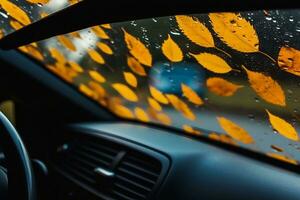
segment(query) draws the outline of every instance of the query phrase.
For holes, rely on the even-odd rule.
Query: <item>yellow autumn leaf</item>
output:
[[[79,73],[82,73],[84,71],[82,67],[77,63],[73,61],[68,61],[68,63],[73,70]]]
[[[94,81],[90,81],[88,84],[88,85],[97,95],[98,100],[99,98],[101,99],[105,97],[106,96],[106,92],[105,90],[101,85]]]
[[[90,77],[94,80],[100,83],[104,83],[106,81],[105,77],[100,74],[100,72],[94,70],[90,70],[89,73]]]
[[[49,52],[50,52],[52,58],[53,58],[59,63],[66,63],[66,60],[64,56],[60,51],[55,48],[49,48]]]
[[[230,136],[223,134],[211,133],[208,135],[208,139],[209,138],[213,140],[229,144],[234,145],[236,146],[237,144]]]
[[[182,127],[182,129],[186,132],[190,134],[197,135],[201,135],[201,132],[197,130],[196,130],[192,127],[190,125],[184,124]]]
[[[283,119],[271,113],[267,110],[266,111],[268,115],[269,119],[269,120],[274,130],[275,129],[280,134],[285,137],[291,140],[298,141],[299,139],[298,134],[295,128],[289,123]]]
[[[123,29],[124,35],[124,39],[126,43],[128,49],[131,55],[135,57],[140,63],[150,67],[152,66],[152,56],[150,52],[146,46],[138,39],[124,30]]]
[[[214,47],[214,41],[212,35],[205,25],[200,22],[199,21],[198,19],[188,16],[182,15],[178,15],[175,17],[179,27],[185,36],[194,43],[201,46],[206,47]]]
[[[245,144],[249,144],[254,143],[254,141],[251,135],[244,129],[238,125],[228,119],[227,119],[224,117],[217,117],[217,119],[220,125],[225,132],[230,136],[236,140]]]
[[[266,155],[273,158],[286,162],[292,164],[297,165],[298,163],[297,161],[293,159],[286,156],[275,153],[267,153]]]
[[[99,42],[96,44],[99,49],[103,52],[109,55],[112,55],[113,53],[112,49],[106,44],[103,42]]]
[[[100,64],[105,64],[105,61],[101,54],[100,55],[97,51],[90,49],[92,50],[88,50],[88,53],[91,58],[91,59]]]
[[[161,103],[164,104],[168,104],[169,102],[167,98],[166,98],[164,94],[154,87],[153,86],[149,86],[151,96],[156,100]]]
[[[201,53],[199,54],[189,54],[191,55],[196,59],[198,63],[208,70],[213,72],[222,74],[230,72],[232,69],[227,63],[227,62],[220,57],[216,55],[208,53]]]
[[[138,85],[136,77],[130,72],[124,72],[123,74],[126,81],[129,85],[133,87],[137,87],[137,83]]]
[[[136,102],[138,101],[138,97],[134,91],[133,91],[127,86],[123,84],[119,83],[114,83],[116,84],[112,84],[112,86],[123,98],[128,100],[129,101]]]
[[[149,115],[154,119],[165,125],[169,125],[168,126],[172,124],[172,121],[170,117],[166,114],[162,112],[158,113],[160,112],[157,112],[154,110],[150,108],[148,111]]]
[[[76,47],[75,46],[69,38],[63,35],[59,35],[61,36],[57,36],[58,41],[66,48],[72,51],[76,51]]]
[[[111,25],[109,24],[104,24],[100,25],[100,26],[106,29],[112,29]]]
[[[127,63],[129,68],[135,73],[141,76],[145,76],[147,75],[145,70],[143,66],[134,58],[129,56],[127,59]]]
[[[27,53],[33,57],[34,58],[40,61],[43,61],[44,60],[44,56],[43,56],[42,52],[35,47],[31,45],[27,45],[26,47],[27,49]]]
[[[68,2],[72,5],[73,5],[80,2],[82,0],[68,0]]]
[[[103,39],[109,39],[109,37],[103,29],[99,26],[95,26],[90,29],[100,38]]]
[[[46,4],[51,0],[25,0],[28,2],[34,4]]]
[[[161,105],[154,99],[150,97],[148,97],[148,100],[147,98],[149,104],[151,108],[157,111],[161,111],[162,109]]]
[[[172,94],[167,94],[166,97],[167,97],[169,101],[175,109],[181,113],[184,117],[190,120],[195,120],[196,118],[195,114],[193,112],[188,106],[186,103],[181,100],[176,96]]]
[[[280,68],[286,71],[295,75],[300,76],[300,50],[294,49],[296,48],[286,47],[282,47],[280,50],[278,58],[278,64]]]
[[[94,91],[86,85],[84,84],[80,84],[79,87],[79,91],[88,96],[89,97],[94,98]]]
[[[147,113],[141,108],[140,107],[136,107],[134,110],[135,115],[138,120],[145,122],[149,122],[150,120]]]
[[[281,106],[286,106],[285,95],[283,90],[279,84],[269,76],[264,75],[264,74],[257,72],[251,71],[243,67],[247,73],[250,84],[253,89],[256,93],[258,95],[267,102],[270,103]]]
[[[180,48],[170,36],[168,33],[168,38],[164,41],[161,48],[164,55],[172,62],[178,62],[182,61],[183,57],[183,54]]]
[[[188,86],[182,83],[181,86],[182,91],[183,95],[184,96],[192,103],[196,105],[203,105],[204,103],[200,96],[191,88]]]
[[[22,24],[15,20],[11,20],[10,23],[10,25],[13,29],[18,30],[22,28],[24,26]]]
[[[239,14],[231,13],[210,13],[209,16],[213,29],[217,34],[220,39],[231,48],[244,53],[259,52],[259,39],[257,34],[253,26],[245,19]]]
[[[113,112],[117,115],[121,117],[130,119],[134,119],[134,115],[130,109],[120,104],[116,104],[116,106],[115,104],[111,110]]]
[[[69,34],[71,37],[81,39],[81,36],[79,31],[77,31],[73,32],[69,33]]]
[[[28,25],[32,22],[31,21],[29,17],[26,13],[26,12],[16,5],[10,1],[6,0],[1,0],[0,3],[0,7],[8,13],[9,15],[10,16],[19,22],[24,25]]]
[[[243,87],[242,85],[237,85],[230,82],[222,78],[216,77],[211,77],[213,78],[208,78],[206,81],[206,85],[210,92],[211,92],[217,95],[222,96],[227,96],[225,97],[231,96],[239,89]]]

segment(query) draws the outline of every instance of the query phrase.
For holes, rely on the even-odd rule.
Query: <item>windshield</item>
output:
[[[46,68],[77,88],[82,93],[120,117],[137,120],[146,123],[156,123],[181,129],[187,134],[206,137],[233,145],[249,149],[294,164],[300,162],[299,127],[300,117],[299,113],[300,75],[300,10],[263,10],[259,11],[236,13],[218,13],[182,15],[100,25],[72,33],[52,38],[19,48],[21,51],[42,62]],[[2,17],[2,32],[7,33],[11,32],[17,19],[12,16]],[[38,13],[43,6],[38,5],[35,9]],[[27,15],[32,19],[33,14]]]

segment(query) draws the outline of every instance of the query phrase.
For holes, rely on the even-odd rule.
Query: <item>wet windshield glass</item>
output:
[[[209,138],[236,146],[246,148],[294,164],[300,161],[299,127],[300,119],[299,111],[300,77],[300,10],[263,10],[262,11],[235,13],[217,13],[174,16],[100,25],[72,33],[52,38],[20,48],[21,51],[42,62],[44,67],[74,86],[81,92],[118,116],[147,123],[155,123],[182,129],[186,134]],[[14,25],[7,23],[2,28],[2,32],[9,32]]]

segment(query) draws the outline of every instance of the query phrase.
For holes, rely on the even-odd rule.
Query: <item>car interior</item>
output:
[[[223,1],[210,0],[206,2],[190,1],[141,2],[105,2],[97,0],[0,0],[0,185],[0,199],[37,200],[200,200],[300,200],[300,145],[299,141],[300,127],[300,2]]]

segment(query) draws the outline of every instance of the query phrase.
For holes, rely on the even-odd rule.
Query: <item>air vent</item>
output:
[[[116,197],[116,199],[125,200],[141,200],[148,199],[149,196],[154,187],[157,182],[161,172],[161,163],[157,160],[151,157],[135,152],[128,152],[124,157],[116,169],[116,175],[112,191]]]
[[[98,196],[104,199],[127,200],[144,200],[150,198],[161,179],[167,168],[167,159],[163,156],[157,153],[133,144],[123,141],[122,144],[108,138],[97,137],[89,135],[76,133],[77,139],[70,139],[58,148],[55,154],[55,168],[63,175],[78,185]]]

